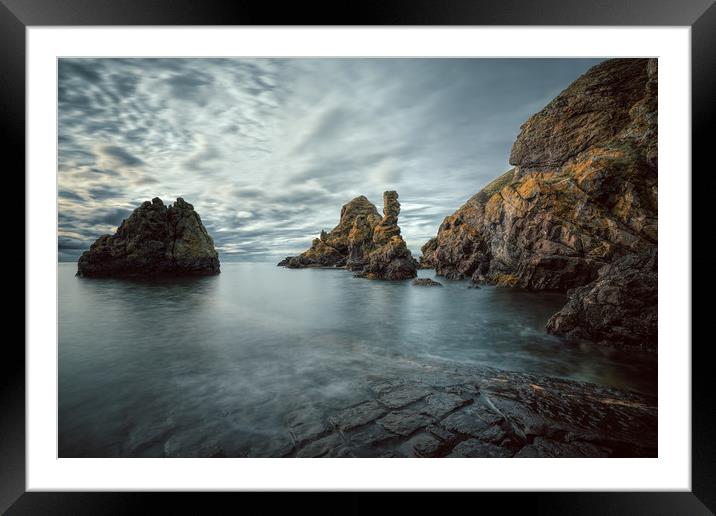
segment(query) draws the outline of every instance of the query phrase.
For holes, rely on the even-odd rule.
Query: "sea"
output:
[[[271,263],[222,262],[220,275],[206,277],[130,279],[100,279],[75,277],[76,263],[60,263],[58,278],[59,323],[58,450],[61,457],[262,456],[268,443],[287,439],[286,422],[297,411],[313,411],[318,417],[361,400],[366,377],[394,376],[401,366],[429,361],[478,365],[594,383],[657,396],[657,355],[582,343],[570,343],[546,333],[544,324],[566,301],[565,295],[485,286],[472,289],[467,281],[450,281],[435,276],[434,270],[420,270],[419,276],[438,280],[444,287],[418,287],[409,282],[385,282],[355,278],[351,272],[339,269],[286,269]]]

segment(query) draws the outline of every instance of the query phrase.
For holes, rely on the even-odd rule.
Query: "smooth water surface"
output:
[[[220,276],[156,280],[89,279],[75,277],[76,263],[59,264],[59,456],[186,456],[208,454],[215,448],[230,456],[258,455],[267,440],[284,436],[286,419],[293,410],[341,408],[360,400],[358,387],[367,375],[389,374],[398,362],[435,358],[592,382],[656,395],[656,356],[592,346],[569,344],[544,332],[545,321],[564,304],[564,295],[487,287],[472,290],[467,283],[438,279],[445,287],[416,287],[409,282],[381,282],[354,278],[349,271],[320,269],[288,270],[269,263],[223,263]],[[433,277],[434,271],[422,270],[420,277]]]

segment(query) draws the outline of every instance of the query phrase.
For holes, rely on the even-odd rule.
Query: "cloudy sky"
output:
[[[180,196],[195,206],[224,260],[273,260],[305,250],[322,229],[330,230],[337,224],[341,205],[363,193],[382,211],[382,191],[397,189],[402,207],[399,223],[409,247],[418,255],[420,246],[436,232],[441,220],[492,179],[508,169],[509,151],[522,123],[599,60],[591,59],[60,59],[59,64],[59,193],[59,260],[75,260],[100,234],[111,233],[142,201],[158,196],[168,203]]]

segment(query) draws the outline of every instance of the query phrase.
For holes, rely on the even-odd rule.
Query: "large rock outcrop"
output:
[[[297,256],[284,258],[278,265],[293,268],[320,267],[343,267],[357,272],[357,275],[371,279],[402,280],[416,277],[417,263],[412,256],[400,234],[400,229],[397,223],[400,210],[398,195],[395,191],[385,191],[384,196],[384,216],[380,216],[375,206],[364,196],[357,197],[342,207],[340,220],[337,226],[329,232],[322,231],[319,238],[314,239],[310,249]]]
[[[192,206],[179,197],[174,204],[166,207],[160,198],[154,198],[151,202],[146,201],[124,220],[114,235],[103,235],[92,244],[89,250],[84,252],[79,259],[77,275],[88,277],[179,275],[206,275],[220,273],[218,254],[212,240]]]
[[[657,345],[658,312],[657,252],[654,248],[651,252],[643,254],[630,254],[601,268],[595,281],[570,291],[568,303],[556,314],[551,317],[547,324],[548,331],[575,339],[583,339],[606,344],[613,344],[617,335],[618,343],[654,351]]]
[[[513,168],[485,187],[442,223],[437,236],[423,246],[422,267],[435,267],[437,274],[452,279],[470,277],[474,282],[535,289],[566,290],[591,285],[591,289],[603,290],[605,278],[611,278],[614,287],[625,291],[618,295],[587,295],[583,289],[570,290],[570,316],[552,320],[547,328],[555,333],[601,341],[656,347],[656,325],[651,323],[651,309],[632,312],[628,284],[617,279],[638,270],[639,280],[656,286],[656,260],[625,258],[655,255],[657,244],[657,71],[655,59],[611,59],[592,68],[523,125],[509,157]],[[607,324],[613,317],[644,319],[640,323]],[[648,298],[655,311],[656,298]],[[602,269],[617,262],[620,266]]]

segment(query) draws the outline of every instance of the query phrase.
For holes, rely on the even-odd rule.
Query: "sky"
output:
[[[436,233],[440,223],[482,187],[510,168],[507,157],[522,124],[600,59],[69,59],[58,60],[58,249],[60,261],[75,261],[101,234],[111,234],[140,203],[158,196],[167,204],[179,197],[194,205],[224,261],[271,261],[305,251],[322,229],[331,230],[338,222],[341,206],[357,196],[365,195],[382,211],[382,192],[396,189],[402,206],[399,221],[403,237],[417,258],[421,246]]]

